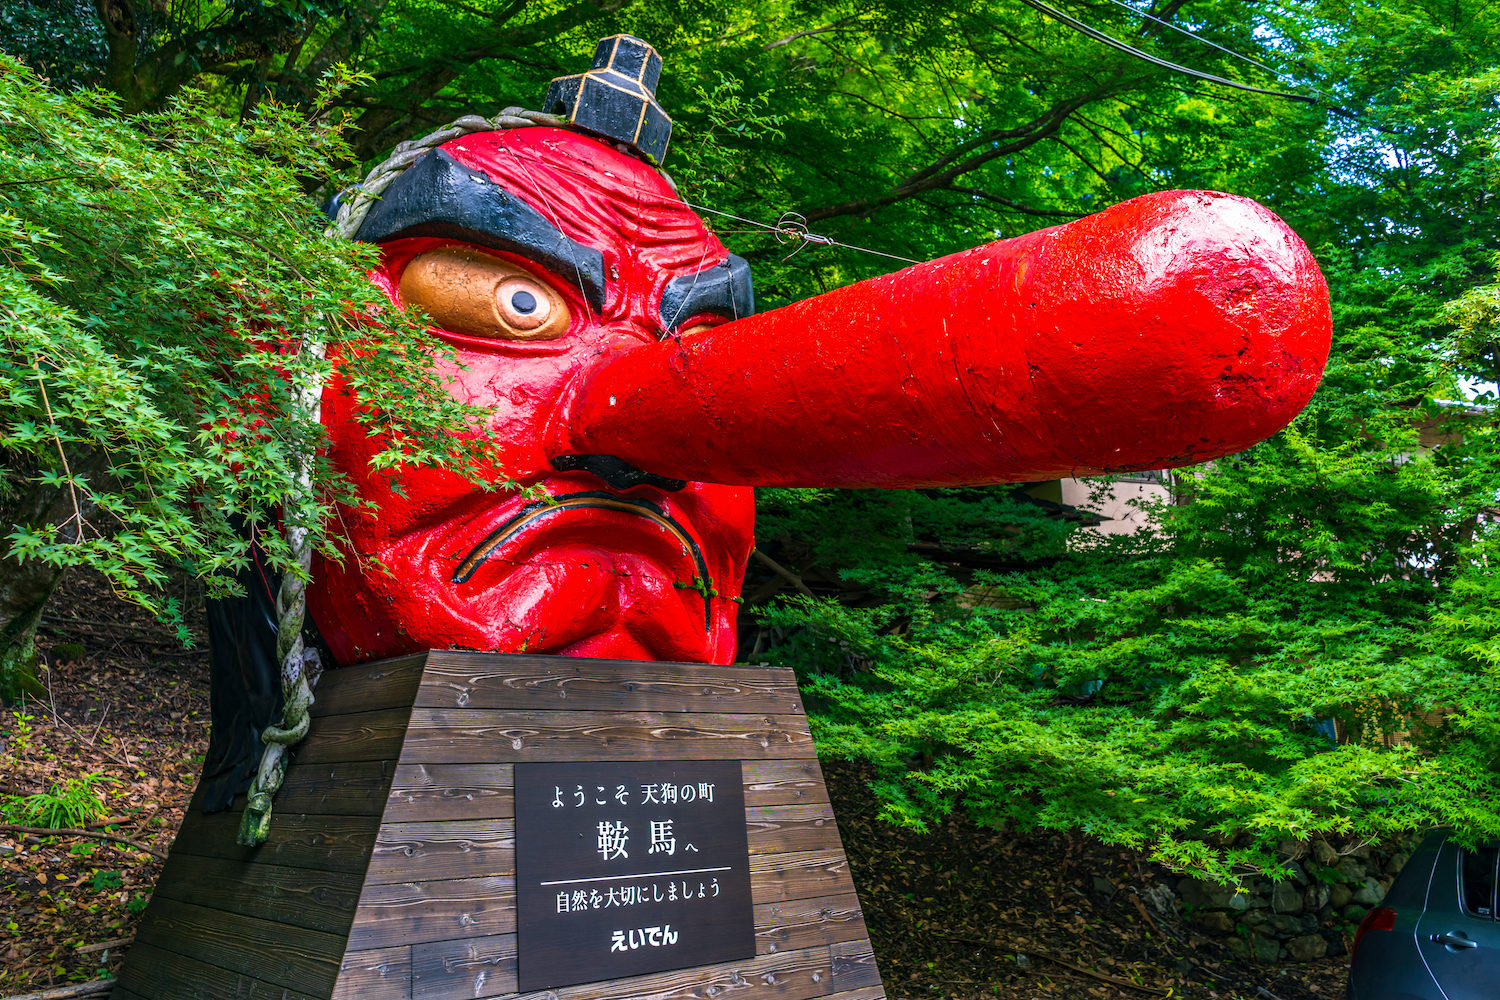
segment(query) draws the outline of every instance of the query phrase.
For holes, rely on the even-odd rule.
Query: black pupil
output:
[[[523,290],[514,292],[511,300],[513,308],[519,313],[525,315],[534,312],[537,307],[537,301],[533,294]]]

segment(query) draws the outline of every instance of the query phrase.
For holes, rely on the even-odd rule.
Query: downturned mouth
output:
[[[704,627],[707,632],[711,624],[711,611],[707,592],[712,583],[706,561],[696,541],[687,530],[656,503],[642,498],[621,497],[610,493],[589,491],[563,494],[546,501],[539,501],[526,505],[512,517],[487,535],[462,560],[450,578],[454,584],[463,584],[493,555],[509,541],[539,522],[565,511],[581,509],[611,510],[639,516],[656,524],[673,536],[692,557],[704,596]]]

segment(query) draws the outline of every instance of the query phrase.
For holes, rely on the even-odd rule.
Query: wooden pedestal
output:
[[[741,1000],[879,1000],[884,994],[793,675],[784,669],[450,652],[427,654],[327,672],[317,689],[313,723],[277,796],[269,841],[256,849],[234,844],[244,797],[230,810],[209,816],[190,808],[114,990],[115,1000],[254,997],[442,1000],[517,996],[513,768],[516,762],[727,759],[742,760],[756,940],[756,958],[531,993],[528,1000],[685,1000],[734,994]]]

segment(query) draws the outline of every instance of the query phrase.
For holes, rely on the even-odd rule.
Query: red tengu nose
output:
[[[603,360],[587,378],[548,447],[549,455],[610,454],[651,473],[689,481],[805,487],[921,487],[1025,481],[1197,463],[1242,450],[1284,428],[1310,400],[1326,363],[1332,329],[1326,285],[1306,245],[1273,213],[1250,200],[1216,193],[1178,191],[1142,196],[1076,222],[931,261],[680,339],[639,347]]]

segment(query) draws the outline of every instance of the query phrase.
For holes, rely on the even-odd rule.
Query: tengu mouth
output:
[[[654,502],[640,498],[623,497],[604,492],[588,491],[558,495],[549,501],[536,501],[525,506],[512,517],[483,538],[458,565],[451,577],[452,584],[463,584],[499,549],[524,531],[551,516],[569,510],[588,509],[611,510],[636,515],[654,523],[670,534],[692,557],[704,599],[704,627],[706,632],[711,628],[711,608],[709,600],[710,577],[706,561],[696,540],[680,523]]]

